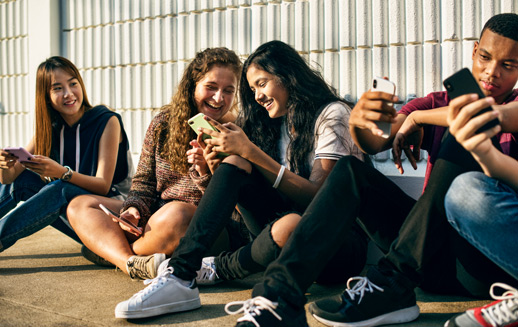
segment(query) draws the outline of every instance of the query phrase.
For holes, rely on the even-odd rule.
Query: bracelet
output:
[[[276,189],[279,185],[284,174],[286,167],[283,165],[281,165],[281,167],[279,171],[276,179],[272,187]]]

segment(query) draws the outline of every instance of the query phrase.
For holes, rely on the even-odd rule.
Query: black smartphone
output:
[[[453,99],[461,95],[467,94],[474,93],[478,95],[480,100],[485,97],[485,95],[479,85],[468,68],[464,68],[449,77],[444,80],[443,83],[447,91],[449,99]],[[475,132],[480,133],[495,126],[499,124],[498,118],[493,119],[495,120],[490,121]],[[493,110],[490,105],[488,107],[480,111],[477,115]]]

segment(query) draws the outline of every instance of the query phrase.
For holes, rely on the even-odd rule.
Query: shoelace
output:
[[[216,276],[216,279],[220,278],[219,277],[216,271],[215,266],[213,263],[207,263],[202,261],[202,266],[200,270],[201,275],[200,278],[200,279],[205,280],[210,280],[212,276]]]
[[[280,321],[282,320],[281,316],[275,312],[276,307],[277,309],[278,304],[271,301],[263,297],[259,296],[245,301],[236,301],[226,304],[225,308],[225,312],[230,315],[235,315],[240,313],[244,313],[244,316],[238,319],[238,322],[245,321],[253,322],[257,327],[260,327],[254,317],[260,315],[261,310],[267,310],[273,315]],[[230,306],[231,307],[236,305],[240,305],[242,307],[235,311],[230,310]]]
[[[159,275],[155,278],[151,279],[147,279],[143,281],[144,285],[150,285],[145,288],[134,295],[133,297],[141,297],[139,296],[145,297],[153,292],[167,281],[169,276],[173,273],[173,267],[169,267],[166,269]]]
[[[373,293],[374,289],[379,290],[377,291],[384,292],[383,288],[380,287],[369,281],[368,277],[351,277],[347,282],[347,289],[345,290],[351,299],[354,300],[356,296],[359,296],[358,305],[361,301],[366,291]],[[357,281],[353,288],[350,287],[350,282]]]
[[[496,300],[500,300],[501,301],[481,309],[482,314],[491,325],[495,327],[518,321],[518,290],[503,283],[495,283],[491,286],[490,293],[491,297]],[[498,296],[494,294],[494,289],[497,287],[506,290],[502,295]]]

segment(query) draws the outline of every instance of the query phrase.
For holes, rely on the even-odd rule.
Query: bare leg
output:
[[[173,201],[166,204],[153,214],[150,218],[141,237],[131,244],[131,248],[136,255],[150,255],[156,253],[164,253],[169,257],[178,245],[180,240],[184,235],[197,207],[191,204],[177,201]]]
[[[128,237],[132,238],[135,236],[127,234],[120,228],[118,223],[115,222],[98,207],[100,203],[117,212],[119,211],[122,205],[122,201],[95,195],[83,195],[73,199],[70,203],[67,209],[67,216],[74,230],[80,238],[86,247],[98,255],[113,263],[123,271],[127,273],[126,268],[126,262],[134,254],[128,241]]]

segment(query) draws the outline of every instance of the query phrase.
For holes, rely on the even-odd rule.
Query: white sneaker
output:
[[[115,309],[115,318],[142,318],[160,315],[167,313],[179,312],[191,310],[201,307],[198,289],[193,281],[190,286],[184,286],[182,280],[173,275],[173,267],[167,267],[154,279],[144,281],[145,284],[150,284],[146,288],[135,294],[128,300],[118,303]]]
[[[196,281],[198,285],[208,286],[210,285],[214,285],[222,281],[217,274],[214,259],[215,261],[215,257],[206,257],[202,259],[202,264],[200,269],[197,273]]]

